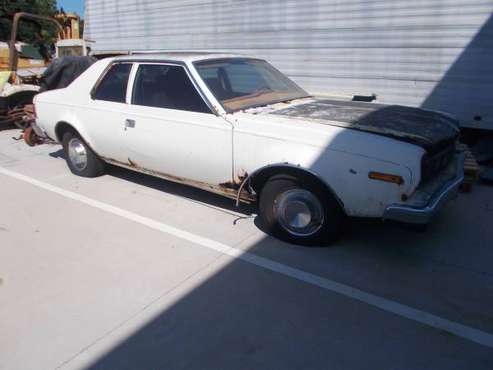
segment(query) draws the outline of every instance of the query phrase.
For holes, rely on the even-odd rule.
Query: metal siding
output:
[[[204,50],[233,52],[264,57],[312,93],[351,94],[376,94],[380,103],[411,105],[446,111],[458,116],[464,126],[493,129],[493,72],[493,22],[492,18],[493,0],[313,0],[297,1],[275,0],[139,0],[86,0],[86,38],[96,41],[94,51],[131,50]],[[474,120],[474,116],[482,116],[480,123]]]

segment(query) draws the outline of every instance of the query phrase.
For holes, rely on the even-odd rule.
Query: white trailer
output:
[[[100,53],[157,50],[187,50],[229,52],[264,57],[313,94],[328,94],[376,96],[376,102],[414,106],[451,113],[459,119],[463,127],[493,130],[493,105],[491,99],[493,92],[493,21],[492,16],[493,0],[374,0],[306,0],[302,1],[284,0],[86,0],[85,36],[94,41],[93,52]]]

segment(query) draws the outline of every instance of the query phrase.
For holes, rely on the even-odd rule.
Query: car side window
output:
[[[197,91],[183,67],[174,65],[154,64],[144,64],[139,66],[135,79],[132,97],[132,104],[146,106],[172,109],[204,113],[211,113],[211,111]]]
[[[129,76],[132,66],[130,63],[121,63],[117,64],[114,64],[104,76],[96,88],[94,95],[93,94],[94,99],[115,102],[125,103],[126,99],[126,94]]]

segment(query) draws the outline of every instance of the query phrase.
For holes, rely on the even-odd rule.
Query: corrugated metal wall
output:
[[[377,102],[410,105],[446,111],[457,115],[465,126],[493,129],[493,0],[306,0],[302,1],[278,0],[86,0],[86,38],[96,41],[94,50],[206,50],[235,52],[263,57],[267,59],[309,91],[313,93],[356,94],[377,94]]]

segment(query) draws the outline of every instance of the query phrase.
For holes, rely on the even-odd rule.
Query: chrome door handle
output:
[[[130,119],[126,119],[125,122],[125,129],[130,128],[134,128],[135,126],[135,120]]]

